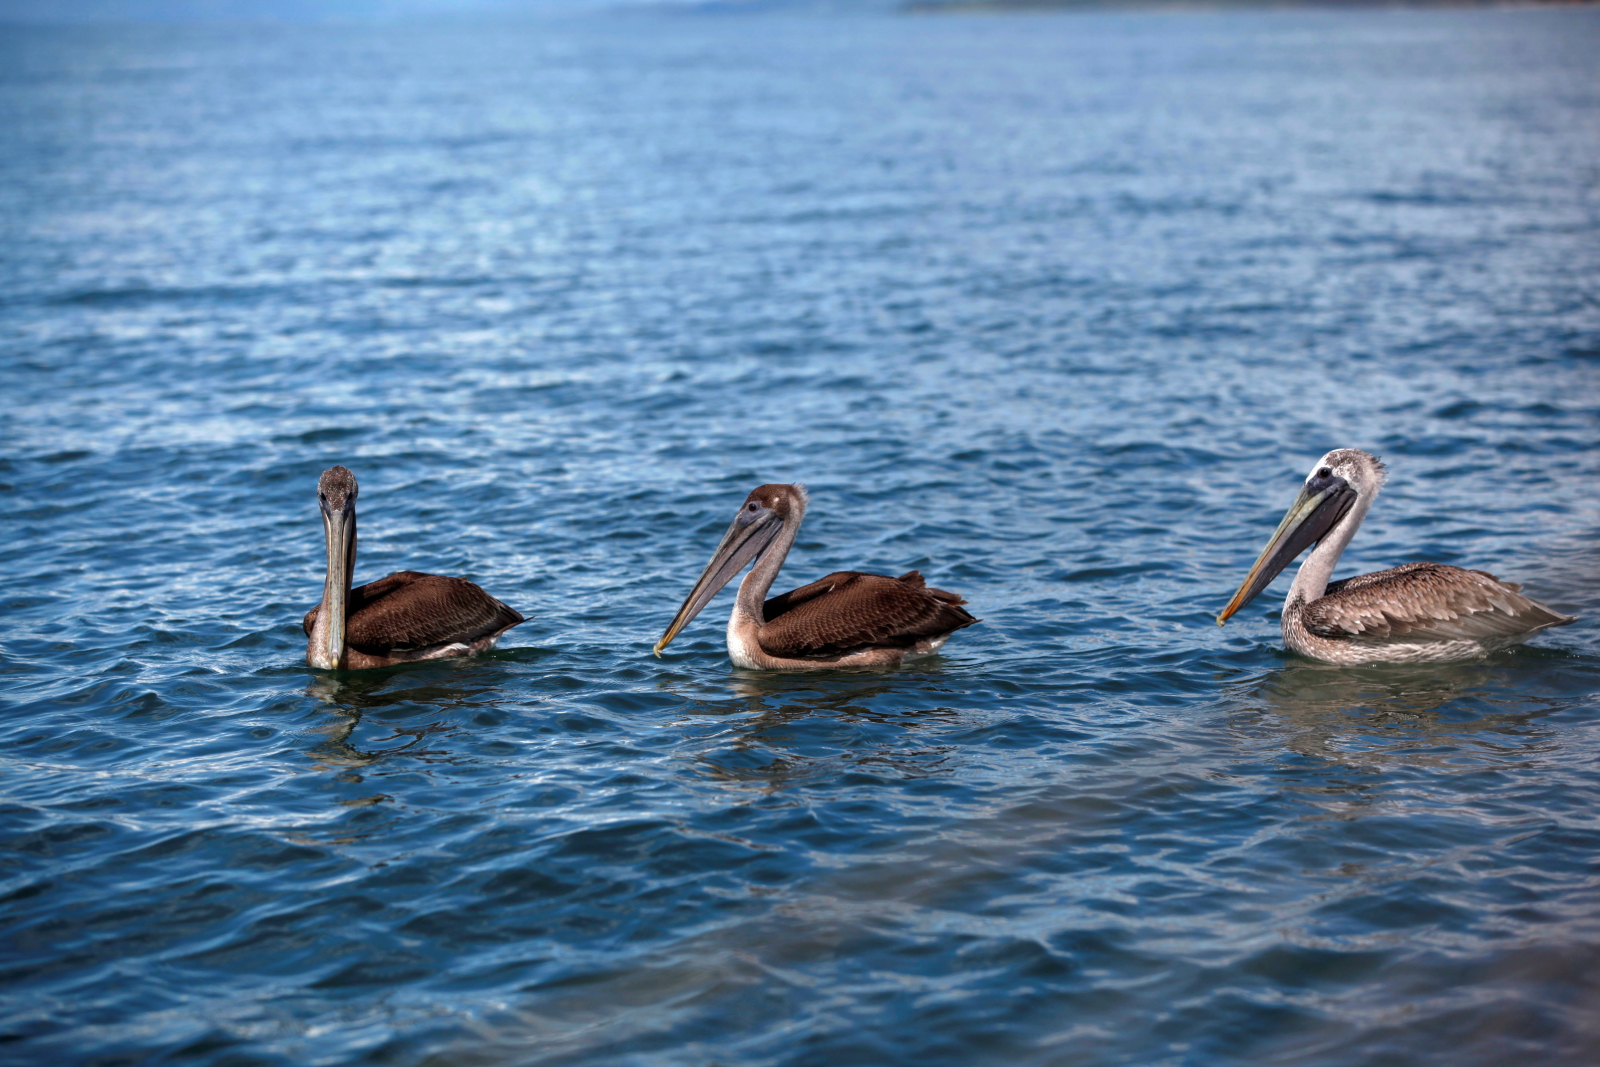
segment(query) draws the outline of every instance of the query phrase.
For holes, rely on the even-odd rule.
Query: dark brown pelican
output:
[[[357,542],[355,501],[359,490],[354,474],[342,465],[324,471],[317,486],[325,531],[328,568],[322,601],[305,615],[303,625],[308,638],[306,658],[310,666],[322,669],[367,669],[420,660],[474,655],[491,648],[505,631],[525,621],[524,616],[465,579],[407,571],[398,572],[357,588],[351,589]]]
[[[1282,614],[1284,644],[1297,653],[1330,663],[1436,662],[1469,658],[1522,642],[1542,629],[1575,621],[1519,593],[1520,587],[1485,572],[1420,561],[1331,583],[1329,577],[1385,481],[1385,467],[1379,458],[1358,449],[1335,449],[1319,459],[1284,519],[1218,620],[1219,626],[1255,597],[1309,545],[1317,544],[1292,583]]]
[[[954,631],[979,622],[960,606],[966,602],[958,595],[928,587],[917,570],[896,578],[858,572],[838,572],[774,598],[765,599],[797,536],[808,500],[803,486],[768,483],[750,492],[704,571],[654,650],[657,656],[736,574],[753,560],[757,563],[740,585],[726,633],[730,657],[736,666],[757,669],[815,670],[841,667],[886,666],[936,652]]]

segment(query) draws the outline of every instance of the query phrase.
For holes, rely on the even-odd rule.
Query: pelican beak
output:
[[[764,552],[776,537],[782,526],[782,520],[777,513],[765,507],[750,508],[747,503],[740,511],[728,529],[698,581],[688,595],[662,637],[654,646],[654,653],[658,658],[667,646],[704,608],[727,583]]]
[[[315,650],[318,661],[312,665],[322,669],[341,669],[345,666],[346,648],[347,604],[352,575],[356,529],[354,501],[350,499],[342,508],[333,509],[324,502],[322,508],[327,556],[327,571],[323,600],[323,610],[327,617],[322,646]]]
[[[1304,486],[1226,608],[1216,617],[1219,627],[1258,595],[1305,549],[1318,541],[1343,518],[1358,497],[1356,492],[1342,477],[1316,478]]]

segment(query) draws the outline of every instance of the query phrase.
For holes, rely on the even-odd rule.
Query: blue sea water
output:
[[[965,18],[603,15],[521,22],[0,29],[0,1062],[21,1064],[846,1065],[1595,1064],[1600,1054],[1600,11],[1480,10]],[[1427,558],[1489,569],[1583,620],[1480,663],[1331,669],[1283,653],[1275,615],[1286,579],[1221,631],[1212,622],[1317,455],[1342,444],[1382,453],[1392,478],[1339,574]],[[784,576],[796,585],[835,569],[920,570],[983,617],[933,660],[893,672],[771,675],[728,665],[720,600],[658,661],[649,652],[747,489],[777,480],[808,483],[813,506]],[[360,582],[403,567],[468,576],[532,617],[488,657],[337,676],[307,670],[299,617],[321,594],[316,475],[338,462],[362,478]]]

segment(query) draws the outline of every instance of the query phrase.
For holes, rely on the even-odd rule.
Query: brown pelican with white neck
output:
[[[705,570],[653,651],[658,655],[748,563],[756,563],[740,585],[727,630],[728,651],[735,666],[754,669],[797,670],[890,666],[936,652],[954,631],[979,622],[960,606],[966,602],[959,595],[928,587],[917,570],[896,578],[851,571],[833,573],[815,582],[767,600],[767,595],[796,539],[808,500],[801,485],[767,484],[749,493]]]
[[[1282,614],[1284,644],[1301,655],[1331,663],[1438,662],[1472,658],[1525,641],[1540,630],[1576,621],[1521,594],[1519,585],[1503,581],[1486,572],[1430,562],[1417,562],[1329,583],[1332,571],[1386,480],[1385,466],[1377,457],[1358,449],[1342,448],[1327,453],[1314,466],[1280,526],[1217,621],[1219,626],[1253,599],[1309,545],[1317,544],[1292,583]]]
[[[524,616],[465,579],[407,571],[398,572],[356,588],[351,587],[356,551],[356,478],[345,466],[335,466],[321,474],[318,492],[325,533],[328,566],[322,601],[304,616],[303,626],[308,638],[306,658],[310,666],[321,669],[368,669],[421,660],[475,655],[492,647],[504,632],[525,621]]]

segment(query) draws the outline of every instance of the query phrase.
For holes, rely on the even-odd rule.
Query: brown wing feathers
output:
[[[404,570],[351,590],[347,618],[347,644],[372,656],[459,643],[469,644],[522,623],[526,619],[519,612],[493,597],[472,582],[458,578]],[[303,625],[309,636],[321,604],[306,614]]]
[[[766,621],[759,638],[762,648],[772,655],[790,657],[830,656],[865,647],[910,647],[923,640],[938,637],[978,622],[960,606],[966,602],[956,594],[927,587],[921,573],[914,571],[896,578],[858,572],[837,572],[812,583],[765,601],[763,612]]]
[[[1331,583],[1323,596],[1302,610],[1307,629],[1322,637],[1389,641],[1403,639],[1435,641],[1490,638],[1522,634],[1572,621],[1570,617],[1556,613],[1519,593],[1520,587],[1485,572],[1428,562],[1418,562]]]

